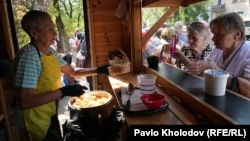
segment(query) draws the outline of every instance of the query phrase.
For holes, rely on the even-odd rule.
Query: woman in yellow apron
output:
[[[61,141],[62,139],[59,123],[57,117],[57,101],[64,96],[78,96],[84,93],[87,88],[78,84],[71,85],[60,88],[61,80],[61,72],[74,77],[89,76],[96,75],[99,73],[108,73],[107,65],[88,71],[81,71],[83,70],[76,71],[53,50],[50,46],[54,41],[56,34],[54,25],[49,14],[45,12],[36,10],[32,10],[25,15],[21,21],[22,27],[26,33],[30,36],[31,42],[19,50],[13,62],[13,78],[15,87],[17,91],[16,97],[17,101],[15,108],[16,123],[20,129],[22,135],[28,135],[22,137],[24,141]]]

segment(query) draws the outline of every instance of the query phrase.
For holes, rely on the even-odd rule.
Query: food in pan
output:
[[[104,91],[89,91],[91,92],[87,92],[82,95],[78,97],[72,97],[70,103],[71,101],[72,106],[76,107],[77,108],[90,108],[99,106],[103,105],[109,101],[112,97],[108,92]]]

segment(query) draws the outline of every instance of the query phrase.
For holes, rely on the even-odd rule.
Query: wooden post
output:
[[[12,139],[10,127],[10,123],[8,113],[6,104],[5,99],[3,88],[2,81],[2,79],[0,79],[0,100],[3,113],[5,124],[8,137],[8,141],[12,141]]]

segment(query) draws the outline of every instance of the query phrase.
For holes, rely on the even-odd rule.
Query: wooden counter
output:
[[[205,94],[204,83],[204,79],[190,75],[179,69],[167,64],[159,64],[159,68],[155,69],[146,68],[146,73],[149,73],[157,75],[157,80],[158,84],[165,88],[167,90],[174,96],[179,98],[183,102],[195,111],[207,119],[211,120],[212,123],[217,124],[250,124],[250,114],[248,114],[250,110],[250,100],[247,98],[239,95],[231,91],[227,90],[225,96],[213,96]]]
[[[169,106],[166,110],[156,113],[142,115],[134,114],[130,114],[125,112],[126,119],[128,126],[131,125],[185,125],[208,124],[250,124],[250,116],[249,112],[250,106],[250,100],[246,98],[227,90],[225,96],[220,96],[218,97],[205,94],[204,89],[204,80],[198,77],[190,75],[181,70],[170,65],[164,64],[159,64],[159,68],[155,69],[145,68],[145,73],[148,73],[157,75],[157,92],[161,93],[166,95]],[[114,76],[108,76],[104,75],[98,76],[102,81],[99,83],[103,86],[103,90],[106,90],[112,93],[115,98],[114,105],[119,108],[123,108],[120,103],[118,92],[123,88],[127,87],[128,83],[132,83],[137,86],[137,74],[130,74],[126,74]]]
[[[146,125],[144,124],[151,125],[181,125],[190,124],[188,125],[197,124],[201,124],[198,117],[187,109],[173,97],[167,94],[164,90],[165,89],[157,88],[157,92],[167,95],[166,96],[169,104],[168,108],[162,111],[156,113],[146,114],[138,115],[140,114],[130,114],[125,112],[126,119],[128,126],[131,125]],[[99,82],[102,86],[102,89],[111,93],[112,93],[115,98],[114,105],[119,108],[122,108],[119,98],[118,94],[121,89],[127,87],[128,83],[132,83],[136,86],[137,85],[136,80],[137,82],[137,74],[132,74],[130,73],[128,74],[119,75],[115,76],[111,76],[107,77],[106,75],[100,75],[98,76]],[[106,83],[109,81],[111,83]]]

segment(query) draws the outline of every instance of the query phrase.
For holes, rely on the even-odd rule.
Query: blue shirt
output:
[[[17,87],[26,88],[30,88],[35,89],[40,75],[42,71],[42,68],[40,58],[38,53],[35,47],[31,44],[27,44],[27,45],[20,49],[16,55],[16,56],[13,62],[12,69],[12,73],[14,81],[14,85]],[[25,128],[24,119],[23,120],[22,110],[19,104],[16,104],[15,107],[14,116],[15,114],[15,120],[16,124],[20,127]],[[55,54],[60,66],[63,66],[67,64],[67,62],[59,56],[55,50],[51,47],[48,48],[48,53],[53,54]],[[41,56],[45,56],[44,55],[41,51],[40,54]]]
[[[16,56],[14,60],[14,67],[13,71],[15,71],[13,75],[14,75],[14,85],[18,87],[25,88],[36,88],[37,82],[42,71],[42,68],[40,58],[38,53],[35,47],[31,44],[27,44],[27,45],[20,49]],[[60,66],[63,66],[67,64],[67,62],[61,58],[53,48],[49,47],[48,49],[48,53],[52,53],[55,54]],[[39,55],[44,56],[44,55],[41,51]]]

